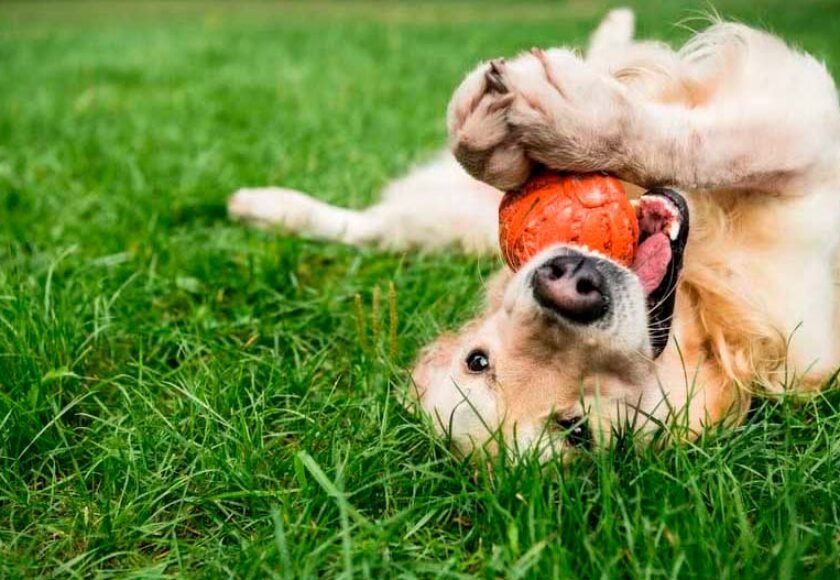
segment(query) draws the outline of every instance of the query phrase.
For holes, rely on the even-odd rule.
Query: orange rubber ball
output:
[[[599,252],[629,267],[633,262],[639,236],[639,226],[635,211],[628,199],[620,180],[601,174],[575,174],[544,172],[533,177],[518,190],[509,192],[503,198],[500,208],[500,242],[503,258],[515,272],[532,257],[548,246],[558,243],[574,244]]]

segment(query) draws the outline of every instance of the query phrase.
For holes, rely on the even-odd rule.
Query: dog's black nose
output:
[[[550,259],[536,270],[533,280],[533,289],[536,300],[543,306],[551,309],[564,318],[580,323],[591,323],[604,316],[608,309],[609,300],[605,293],[605,277],[595,268],[594,259],[578,254],[573,254]]]

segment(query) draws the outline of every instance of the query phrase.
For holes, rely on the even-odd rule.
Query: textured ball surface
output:
[[[509,192],[504,196],[500,208],[500,244],[504,260],[515,271],[541,250],[553,244],[564,243],[579,245],[606,255],[627,266],[633,263],[639,236],[639,227],[636,215],[620,181],[612,177],[599,174],[563,174],[545,171],[532,178],[519,190]]]

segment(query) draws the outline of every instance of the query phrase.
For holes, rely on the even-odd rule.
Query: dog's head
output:
[[[666,344],[673,312],[676,284],[688,231],[688,213],[684,200],[672,191],[660,190],[643,195],[639,213],[642,236],[635,265],[629,269],[603,256],[572,246],[558,245],[541,252],[515,274],[502,274],[490,285],[487,311],[455,334],[444,335],[423,351],[412,375],[417,397],[440,433],[450,437],[456,448],[465,453],[479,447],[493,452],[500,441],[521,451],[536,448],[544,456],[604,440],[645,407],[645,386],[652,383],[654,361]]]

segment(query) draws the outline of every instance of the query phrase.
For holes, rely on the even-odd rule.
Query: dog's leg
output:
[[[626,52],[627,47],[633,44],[633,40],[635,25],[635,16],[632,10],[628,8],[619,8],[610,11],[602,20],[590,37],[586,55],[587,62],[605,63]]]
[[[279,188],[240,189],[229,199],[228,208],[232,218],[249,222],[258,227],[280,230],[290,234],[359,246],[371,245],[391,250],[455,248],[467,253],[490,254],[497,252],[497,212],[502,193],[469,177],[450,156],[446,155],[413,171],[406,176],[391,183],[385,190],[379,203],[359,211],[334,206],[297,191]]]
[[[456,156],[475,177],[504,188],[521,183],[529,159],[559,170],[584,171],[604,170],[644,187],[667,184],[687,189],[746,189],[779,193],[803,187],[797,179],[807,175],[820,161],[825,168],[835,154],[840,117],[834,85],[824,67],[809,57],[792,51],[776,38],[738,25],[720,25],[693,42],[679,58],[696,83],[693,107],[659,103],[644,98],[608,74],[566,50],[533,51],[510,62],[496,61],[473,72],[454,95],[449,118],[451,143]],[[484,84],[475,81],[482,74],[488,79]]]
[[[258,227],[269,229],[277,228],[287,233],[329,241],[358,245],[373,242],[383,228],[379,217],[375,212],[363,211],[356,211],[331,205],[295,190],[268,187],[270,188],[246,188],[238,190],[229,200],[228,205],[229,214],[235,219],[246,221]]]
[[[791,52],[777,40],[749,30],[743,35],[752,41],[750,59],[761,61],[736,65],[728,81],[709,81],[744,85],[740,90],[728,95],[729,87],[719,89],[723,94],[694,109],[654,103],[637,103],[627,108],[613,171],[628,180],[644,186],[671,184],[690,190],[732,190],[799,195],[822,184],[824,172],[836,162],[840,117],[834,84],[824,67],[809,57]],[[763,50],[769,55],[767,59],[756,58]]]

